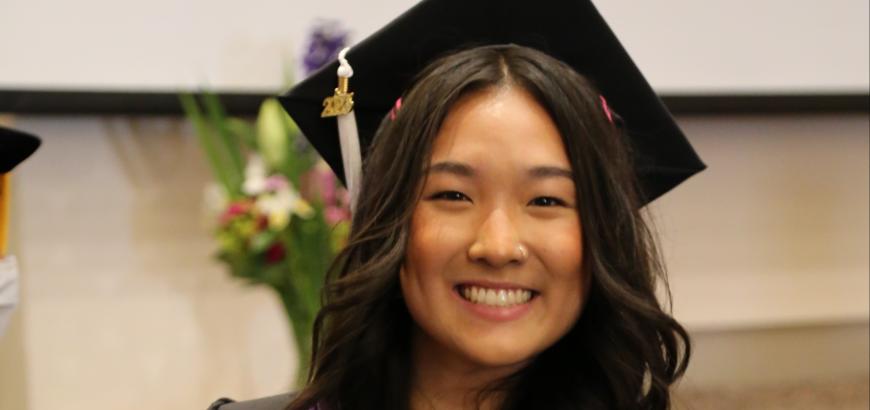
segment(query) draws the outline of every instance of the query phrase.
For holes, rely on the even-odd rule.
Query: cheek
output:
[[[549,277],[548,289],[550,294],[549,302],[559,314],[552,318],[561,323],[559,327],[569,328],[579,317],[586,298],[589,282],[587,273],[583,271],[583,248],[581,227],[578,221],[574,221],[552,227],[539,233],[540,241],[538,251]]]
[[[417,276],[427,276],[437,271],[439,266],[449,257],[449,250],[445,249],[450,240],[448,233],[445,229],[434,221],[425,211],[418,208],[414,213],[409,230],[409,236],[406,250],[405,265],[407,270]]]
[[[540,238],[539,251],[543,262],[556,281],[562,282],[567,281],[581,283],[582,279],[583,246],[580,222],[575,220],[555,226],[551,226],[541,230],[536,236]]]
[[[410,223],[406,255],[406,261],[427,270],[445,268],[447,264],[461,262],[466,255],[465,250],[474,236],[473,230],[469,229],[471,221],[466,217],[458,217],[446,215],[429,204],[421,203],[416,207]]]
[[[451,271],[450,266],[458,258],[462,256],[462,246],[463,240],[462,233],[449,224],[437,221],[423,206],[418,206],[414,213],[410,226],[405,258],[400,275],[403,292],[411,304],[415,300],[422,300],[434,293],[427,292],[445,287]]]

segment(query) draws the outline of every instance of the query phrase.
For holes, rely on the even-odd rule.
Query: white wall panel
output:
[[[283,86],[282,68],[292,59],[298,60],[310,26],[321,17],[341,20],[358,41],[414,4],[415,0],[320,0],[316,1],[254,0],[243,2],[220,0],[151,0],[146,2],[130,0],[1,0],[0,5],[0,89],[46,89],[163,91],[208,86],[228,91],[275,92]],[[658,91],[674,94],[868,92],[868,2],[864,0],[710,0],[608,1],[595,2]]]

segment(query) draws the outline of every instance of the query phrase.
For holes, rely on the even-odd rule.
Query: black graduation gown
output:
[[[253,400],[238,402],[225,398],[221,398],[210,405],[207,410],[284,410],[294,397],[291,393],[287,393]]]

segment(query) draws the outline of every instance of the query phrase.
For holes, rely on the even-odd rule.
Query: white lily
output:
[[[256,207],[267,216],[270,228],[276,230],[280,230],[285,228],[289,222],[292,215],[296,214],[304,218],[308,218],[312,215],[313,209],[298,193],[292,186],[288,185],[271,193],[260,195],[256,201]]]
[[[245,178],[242,189],[245,194],[253,196],[263,193],[266,189],[267,170],[263,159],[259,155],[253,154],[248,159],[245,169]]]
[[[257,143],[266,163],[273,168],[280,168],[286,160],[287,154],[290,151],[288,133],[292,133],[292,120],[288,121],[289,119],[286,113],[277,100],[270,98],[262,102],[256,123],[257,135]]]

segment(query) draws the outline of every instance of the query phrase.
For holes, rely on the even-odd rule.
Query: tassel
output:
[[[339,54],[338,58],[340,63],[338,70],[338,85],[333,96],[327,97],[324,101],[324,109],[320,117],[337,116],[339,139],[346,186],[350,195],[350,205],[351,213],[355,212],[357,199],[359,194],[359,185],[361,181],[361,152],[356,121],[353,109],[353,93],[348,91],[349,87],[349,78],[353,76],[353,71],[345,56],[350,48],[344,48]]]
[[[357,199],[359,195],[359,188],[361,181],[361,151],[358,136],[358,130],[355,118],[354,112],[352,111],[347,114],[338,117],[338,129],[341,148],[345,179],[350,197],[350,205],[351,213],[355,213]]]

